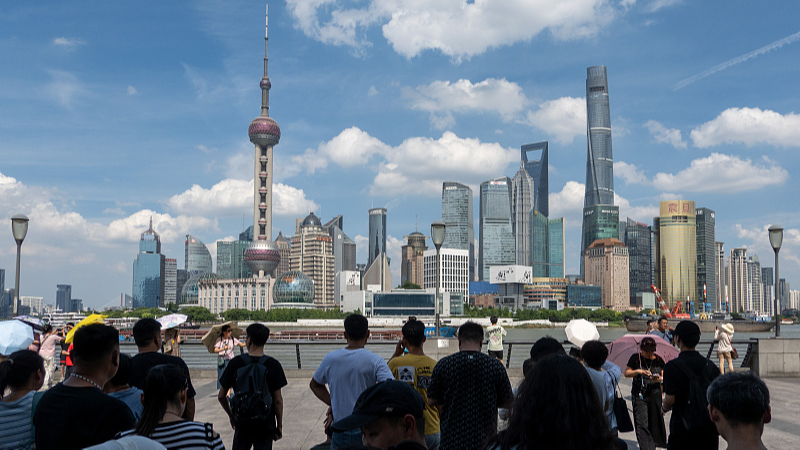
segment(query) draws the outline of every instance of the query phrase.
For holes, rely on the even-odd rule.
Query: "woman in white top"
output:
[[[0,365],[0,396],[9,388],[9,394],[1,398],[0,405],[0,449],[9,449],[30,448],[34,438],[32,426],[32,407],[34,396],[37,390],[41,388],[44,380],[44,369],[43,360],[36,352],[29,350],[22,350],[13,353],[4,361]]]
[[[224,325],[221,329],[221,334],[215,343],[214,348],[215,351],[218,355],[218,365],[217,388],[221,388],[219,381],[219,379],[231,360],[235,356],[234,349],[236,346],[245,347],[245,343],[240,341],[232,336],[232,327],[229,325]]]
[[[54,381],[54,374],[58,367],[59,363],[58,355],[60,355],[61,349],[59,344],[63,341],[63,337],[57,335],[56,332],[51,325],[48,324],[44,327],[41,339],[41,345],[39,351],[39,355],[44,359],[45,375],[43,386],[47,388],[51,387]],[[58,345],[58,352],[55,350]]]
[[[734,369],[731,356],[733,349],[731,342],[732,336],[734,332],[734,327],[729,323],[721,325],[722,329],[716,328],[714,337],[715,341],[718,341],[718,346],[719,368],[721,373],[725,374],[725,362],[727,361],[730,371],[733,373]]]

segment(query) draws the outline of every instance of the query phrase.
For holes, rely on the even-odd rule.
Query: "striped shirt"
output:
[[[173,422],[158,424],[149,438],[162,444],[169,450],[178,449],[201,449],[224,450],[225,448],[220,435],[213,431],[213,427],[211,423],[205,423],[185,421]],[[133,435],[135,431],[131,430],[121,433],[121,436]]]
[[[32,391],[14,402],[0,402],[0,449],[29,449],[33,441],[32,426],[32,400],[36,391]]]

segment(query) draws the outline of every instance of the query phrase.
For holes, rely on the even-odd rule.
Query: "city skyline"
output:
[[[271,114],[282,126],[281,146],[275,146],[273,234],[294,235],[294,220],[313,211],[324,221],[342,214],[345,232],[357,243],[357,262],[366,263],[368,227],[365,212],[374,207],[387,207],[387,252],[397,281],[403,236],[417,230],[428,235],[429,223],[441,217],[442,181],[457,181],[473,189],[473,219],[477,218],[480,182],[517,173],[520,145],[549,141],[549,216],[565,218],[565,273],[578,273],[586,152],[586,68],[597,65],[607,66],[614,140],[614,187],[620,220],[632,219],[651,225],[661,200],[680,197],[716,211],[716,238],[729,249],[746,247],[766,268],[775,264],[765,229],[773,222],[786,228],[779,276],[796,285],[800,280],[800,212],[781,201],[800,189],[795,173],[800,166],[800,118],[795,112],[800,90],[793,79],[800,53],[794,21],[800,6],[786,1],[768,8],[737,2],[718,12],[713,5],[647,1],[592,4],[561,2],[566,12],[561,18],[543,18],[552,2],[511,2],[503,12],[476,1],[452,11],[449,4],[418,6],[401,2],[395,6],[326,4],[315,9],[293,1],[270,3],[272,72]],[[207,1],[146,6],[87,2],[9,5],[0,22],[0,55],[6,63],[0,75],[0,198],[1,222],[20,212],[31,217],[29,233],[22,248],[21,296],[41,297],[53,304],[57,284],[70,284],[89,307],[118,305],[121,293],[131,294],[132,259],[151,215],[167,258],[182,260],[185,235],[201,238],[215,259],[217,240],[232,240],[253,221],[253,148],[243,131],[258,111],[253,99],[258,98],[264,3],[258,2],[235,8]],[[16,247],[9,231],[0,234],[0,266],[12,280]],[[444,33],[436,39],[422,13],[433,14]],[[462,13],[480,18],[465,29]],[[392,16],[394,7],[407,9],[406,15]],[[41,139],[46,123],[49,140]]]

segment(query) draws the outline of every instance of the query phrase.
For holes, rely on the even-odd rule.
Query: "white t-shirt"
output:
[[[506,330],[500,325],[492,325],[486,328],[486,332],[488,335],[488,350],[493,351],[503,351],[502,338],[507,334]]]
[[[329,386],[333,415],[334,420],[340,420],[350,415],[360,394],[368,387],[382,381],[389,380],[394,378],[386,362],[378,355],[368,350],[363,348],[354,350],[338,349],[327,354],[314,374],[313,379],[320,384]]]

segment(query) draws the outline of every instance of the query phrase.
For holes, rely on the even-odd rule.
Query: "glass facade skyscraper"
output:
[[[57,285],[56,304],[56,308],[61,310],[63,312],[70,312],[71,300],[71,285],[61,284]]]
[[[587,113],[587,148],[586,179],[581,254],[581,276],[584,277],[584,255],[586,250],[595,240],[609,238],[619,239],[619,219],[618,208],[614,204],[613,161],[608,84],[606,66],[594,66],[587,69],[586,91]]]
[[[661,202],[658,224],[659,231],[657,237],[657,284],[660,289],[665,303],[670,307],[681,301],[685,311],[687,300],[697,305],[697,287],[696,214],[694,201],[671,200]]]
[[[533,181],[533,203],[532,208],[536,209],[547,217],[549,217],[549,206],[548,151],[549,147],[548,140],[530,144],[526,144],[521,147],[521,160],[525,171],[529,174]],[[537,159],[534,155],[539,152]]]
[[[189,272],[194,272],[211,273],[213,270],[212,259],[209,250],[201,240],[191,235],[186,235],[185,246],[185,269]]]
[[[244,261],[244,253],[251,241],[236,240],[238,241],[221,241],[217,242],[217,261],[216,272],[222,279],[233,279],[248,278],[252,277],[252,273]]]
[[[707,208],[696,208],[696,241],[697,263],[697,292],[698,304],[697,311],[700,312],[714,310],[717,296],[716,267],[715,224],[715,212]]]
[[[469,250],[469,281],[475,281],[475,264],[473,198],[473,193],[470,187],[460,183],[447,181],[443,183],[442,200],[442,220],[446,223],[445,238],[442,248]]]
[[[512,229],[511,210],[511,181],[507,176],[483,182],[480,186],[480,235],[479,268],[480,280],[490,280],[489,267],[495,265],[511,265],[516,263],[515,250],[515,241]]]
[[[323,228],[328,231],[332,239],[334,258],[334,272],[338,273],[344,270],[351,271],[356,270],[356,243],[343,232],[343,215],[338,215],[323,225]],[[385,227],[384,229],[384,247],[385,245]],[[385,222],[385,213],[384,215],[384,224]],[[372,220],[372,215],[369,219]]]
[[[526,170],[524,161],[522,161],[519,169],[512,180],[512,227],[514,232],[516,247],[515,245],[516,265],[531,266],[530,245],[531,232],[529,224],[531,210],[534,210],[534,181],[530,175]]]
[[[534,278],[564,278],[564,218],[549,219],[535,209],[530,214],[530,249],[532,272]]]
[[[143,307],[150,308],[164,306],[165,256],[160,253],[161,249],[160,237],[153,228],[151,220],[149,229],[140,235],[139,252],[133,266],[133,308]]]
[[[628,217],[627,222],[622,222],[620,228],[620,236],[625,244],[628,248],[630,277],[629,277],[631,306],[642,306],[642,293],[651,292],[650,286],[655,282],[652,279],[652,228],[646,224],[637,222]]]
[[[369,210],[369,250],[367,267],[371,266],[372,262],[377,259],[382,253],[386,253],[386,238],[387,216],[387,208],[373,208]]]
[[[549,273],[549,278],[563,278],[565,270],[564,265],[565,230],[563,218],[548,219],[548,251]]]

